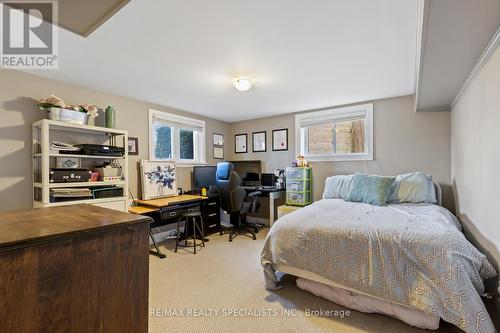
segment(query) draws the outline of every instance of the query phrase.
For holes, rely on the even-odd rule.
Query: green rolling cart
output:
[[[286,167],[286,205],[305,206],[312,202],[312,167]]]

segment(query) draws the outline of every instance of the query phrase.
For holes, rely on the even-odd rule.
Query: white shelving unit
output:
[[[85,203],[127,212],[128,206],[128,155],[127,150],[128,132],[126,131],[95,126],[81,125],[45,119],[32,124],[33,182],[33,208]],[[96,161],[111,161],[115,164],[119,164],[122,169],[123,179],[116,181],[106,181],[59,183],[50,183],[50,168],[55,167],[57,157],[75,157],[81,159],[82,166],[90,168]],[[123,188],[123,197],[118,197],[66,201],[60,202],[50,202],[50,188],[82,187],[87,188],[96,186],[115,186]],[[113,157],[71,154],[62,154],[51,152],[50,147],[50,141],[61,141],[73,144],[82,143],[94,143],[112,145],[124,147],[125,153],[123,157]]]

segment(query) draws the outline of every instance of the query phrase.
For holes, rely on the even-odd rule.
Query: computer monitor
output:
[[[194,187],[195,189],[208,188],[211,186],[216,186],[216,166],[195,166],[193,169]]]
[[[260,160],[245,160],[243,161],[231,161],[234,166],[234,170],[241,178],[243,186],[257,186],[261,185],[260,176],[262,168]]]
[[[262,173],[261,176],[261,185],[264,186],[275,186],[276,181],[275,176],[273,173]]]

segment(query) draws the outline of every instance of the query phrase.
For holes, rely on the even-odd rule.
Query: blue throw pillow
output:
[[[382,206],[386,205],[390,194],[391,188],[395,178],[393,177],[389,177],[370,175],[365,175],[357,174],[353,176],[351,190],[346,199],[347,201],[356,202],[362,202],[375,205]]]
[[[395,179],[389,199],[389,203],[430,203],[435,204],[437,203],[437,199],[434,185],[430,176],[422,172],[415,172],[411,173],[398,175]]]

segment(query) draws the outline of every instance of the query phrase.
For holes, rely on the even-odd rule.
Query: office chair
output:
[[[256,238],[257,227],[246,222],[246,215],[250,212],[257,212],[260,206],[258,199],[263,193],[255,191],[248,194],[241,186],[241,178],[234,170],[233,164],[229,162],[220,162],[217,164],[216,181],[220,196],[222,209],[230,215],[230,222],[234,227],[229,236],[230,243],[237,234],[250,234],[255,241]]]

